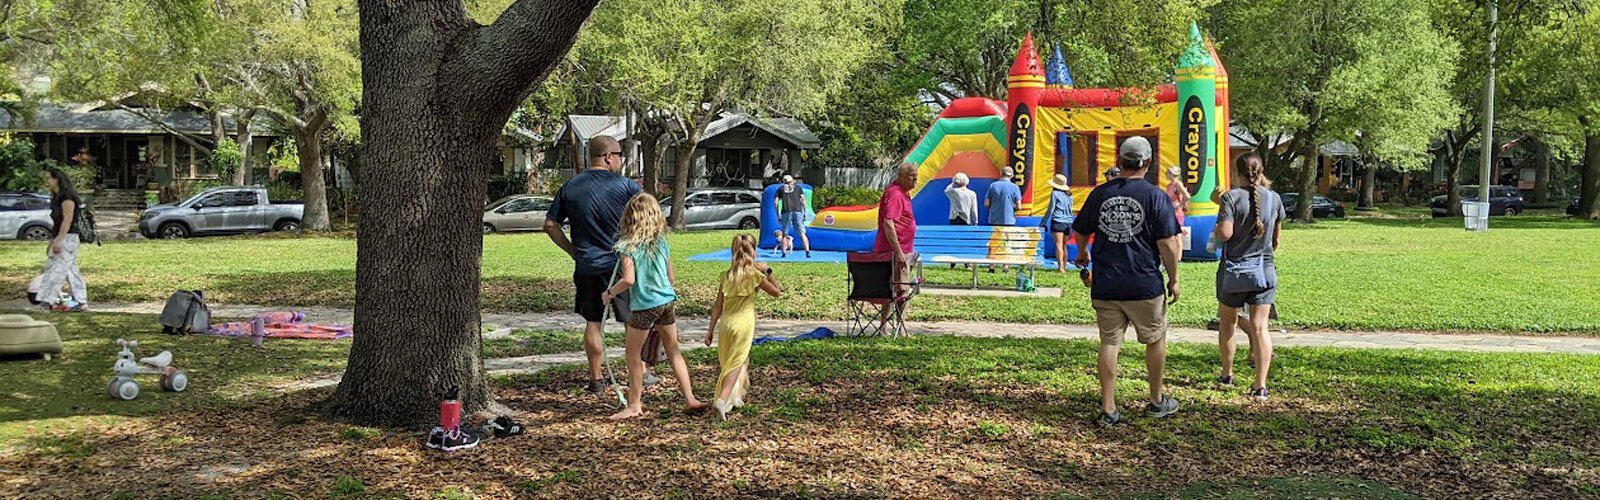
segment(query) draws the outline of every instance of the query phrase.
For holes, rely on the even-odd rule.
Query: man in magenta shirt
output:
[[[874,253],[892,252],[897,264],[894,277],[895,283],[908,283],[910,263],[915,257],[913,245],[916,231],[916,224],[909,195],[909,191],[915,188],[918,173],[916,164],[904,163],[899,167],[896,179],[886,190],[880,201],[878,216],[878,232],[874,246]]]

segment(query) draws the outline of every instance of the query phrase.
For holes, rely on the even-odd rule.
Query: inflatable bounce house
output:
[[[1002,175],[1002,167],[1011,166],[1022,191],[1022,202],[1017,209],[1017,226],[1037,226],[1047,211],[1051,192],[1049,181],[1057,174],[1067,177],[1077,209],[1115,164],[1117,146],[1128,137],[1143,136],[1153,146],[1155,163],[1146,177],[1163,189],[1177,181],[1194,195],[1185,219],[1187,260],[1216,260],[1216,254],[1204,251],[1218,211],[1210,196],[1220,181],[1218,165],[1227,165],[1228,84],[1226,72],[1197,26],[1191,25],[1190,43],[1175,69],[1175,83],[1151,89],[1076,89],[1058,46],[1047,66],[1039,59],[1030,33],[1024,40],[1009,74],[1007,102],[978,97],[961,98],[945,108],[904,161],[920,166],[917,184],[910,194],[919,228],[948,225],[949,204],[944,191],[956,174],[966,173],[979,197],[980,215],[988,186]],[[817,211],[806,229],[813,250],[845,252],[870,251],[876,234],[877,206],[825,208]],[[778,184],[764,192],[760,247],[774,249],[778,222],[775,200]],[[1053,243],[1038,245],[1039,259],[1055,259]],[[1179,165],[1180,176],[1169,179],[1167,169]]]

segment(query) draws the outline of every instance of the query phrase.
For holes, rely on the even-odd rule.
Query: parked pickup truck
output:
[[[176,205],[157,205],[142,212],[139,227],[140,231],[146,238],[177,239],[203,235],[236,234],[296,230],[302,218],[304,205],[301,201],[270,202],[266,189],[261,187],[220,187],[208,189]]]

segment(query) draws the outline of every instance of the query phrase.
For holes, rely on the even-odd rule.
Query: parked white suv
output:
[[[53,234],[53,222],[50,217],[50,199],[48,195],[29,193],[0,193],[0,239],[13,239],[35,241],[48,240]]]

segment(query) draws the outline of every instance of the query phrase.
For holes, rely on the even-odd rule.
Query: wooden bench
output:
[[[1031,280],[1035,270],[1043,264],[1039,257],[1039,246],[1043,236],[1040,227],[992,226],[919,226],[914,245],[923,262],[970,265],[973,270],[971,288],[978,289],[978,268],[985,265],[994,266],[1019,266],[1026,269]]]

